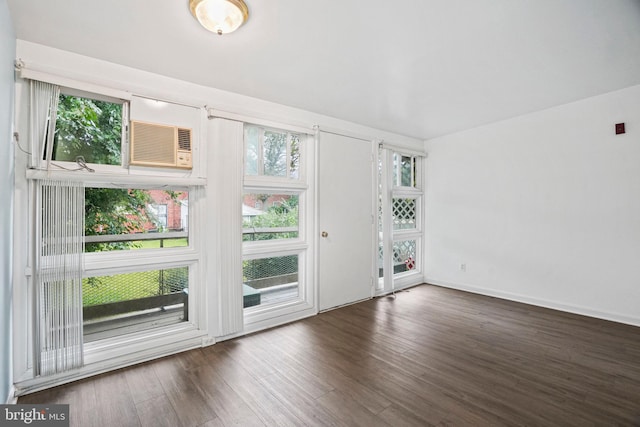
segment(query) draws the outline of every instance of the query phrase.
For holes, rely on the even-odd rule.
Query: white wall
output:
[[[14,178],[12,134],[14,81],[13,66],[16,42],[6,0],[0,0],[0,202],[0,276],[0,403],[6,403],[11,385],[11,320],[12,247],[12,237],[13,187]]]
[[[427,204],[426,214],[427,234],[426,278],[433,283],[633,324],[640,325],[640,85],[630,88],[428,141]],[[615,136],[614,125],[625,121],[627,134]],[[462,271],[460,264],[466,264],[466,271]]]

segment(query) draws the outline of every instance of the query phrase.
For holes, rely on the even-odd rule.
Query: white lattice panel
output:
[[[393,198],[393,226],[394,230],[403,229],[411,229],[416,228],[416,200],[408,198]]]

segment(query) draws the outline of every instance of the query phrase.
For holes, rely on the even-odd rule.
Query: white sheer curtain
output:
[[[35,264],[36,304],[37,324],[35,352],[35,365],[36,375],[49,375],[83,366],[82,274],[83,270],[84,236],[84,188],[81,183],[43,180],[36,183],[41,202],[42,219],[37,233],[38,241],[36,245]]]
[[[34,80],[30,80],[29,128],[29,139],[31,158],[29,168],[38,168],[46,153],[47,165],[47,170],[49,168],[52,155],[55,126],[56,113],[60,92],[60,88],[56,85]],[[45,146],[48,151],[45,153]]]

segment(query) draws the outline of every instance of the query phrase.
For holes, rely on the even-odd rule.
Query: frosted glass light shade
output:
[[[248,9],[243,0],[189,0],[189,4],[191,12],[201,25],[207,29],[220,35],[230,33],[234,31],[242,25],[248,18]]]

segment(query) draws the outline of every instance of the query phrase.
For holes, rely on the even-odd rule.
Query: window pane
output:
[[[300,179],[300,135],[278,130],[267,129],[252,125],[245,125],[244,137],[245,141],[245,176],[267,176]]]
[[[413,158],[408,156],[401,156],[400,171],[401,169],[401,179],[400,186],[414,187],[413,176]]]
[[[178,323],[188,320],[188,267],[174,268],[104,276],[91,277],[83,279],[83,312],[85,340],[90,341],[137,331]]]
[[[416,161],[415,157],[409,156],[403,156],[394,152],[393,159],[393,186],[416,187]]]
[[[402,273],[416,268],[416,240],[406,240],[402,241],[393,242],[393,258],[394,274]]]
[[[291,149],[290,168],[290,177],[295,179],[299,178],[300,156],[300,136],[296,134],[291,134],[291,144],[290,151]]]
[[[188,246],[188,192],[184,191],[97,188],[85,188],[85,252],[95,252],[104,251]]]
[[[268,257],[243,261],[243,306],[246,308],[258,305],[262,305],[279,303],[288,300],[298,298],[299,294],[298,273],[298,255],[288,255],[290,256]]]
[[[283,239],[298,238],[299,214],[299,195],[275,194],[266,194],[248,193],[244,195],[243,204],[243,241],[249,241]]]
[[[57,111],[56,126],[52,160],[75,162],[80,155],[88,163],[112,165],[121,165],[122,115],[122,104],[108,102],[61,94]]]
[[[245,175],[258,175],[259,142],[260,135],[257,127],[245,126],[245,142],[246,146],[245,153]]]
[[[416,229],[416,199],[404,198],[393,198],[393,230]]]
[[[287,170],[286,159],[287,161],[287,135],[288,134],[270,131],[265,131],[264,134],[263,153],[264,159],[264,175],[273,176],[286,176]]]

